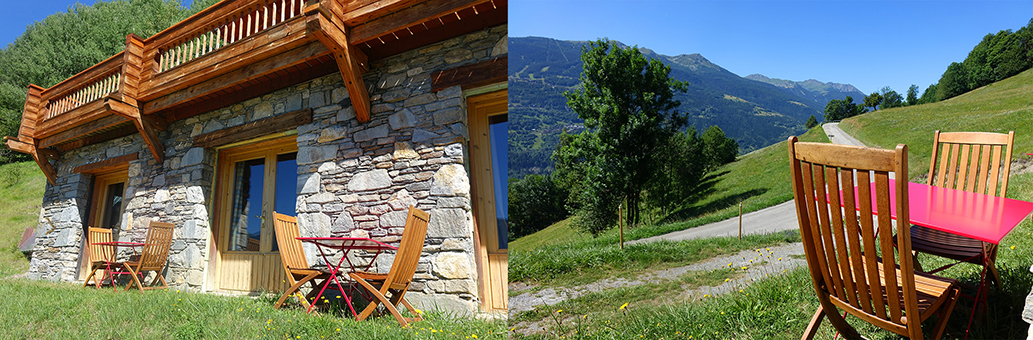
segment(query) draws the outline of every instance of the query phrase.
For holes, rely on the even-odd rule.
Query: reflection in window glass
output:
[[[230,245],[230,250],[237,251],[259,251],[262,224],[261,222],[263,191],[264,165],[264,159],[236,162],[234,171],[233,204],[231,212]]]
[[[277,155],[276,181],[274,211],[285,215],[296,216],[297,186],[297,170],[296,153]],[[272,251],[278,251],[278,242],[274,239]]]
[[[104,217],[103,215],[102,227],[113,229],[119,229],[121,222],[121,208],[123,200],[124,190],[124,182],[117,183],[108,185],[107,189],[106,210],[102,210],[108,213]]]
[[[507,193],[508,155],[508,146],[507,142],[508,132],[508,124],[507,115],[499,115],[489,117],[489,134],[491,150],[493,182],[496,206],[496,213],[498,233],[498,241],[500,249],[508,249],[508,197]]]

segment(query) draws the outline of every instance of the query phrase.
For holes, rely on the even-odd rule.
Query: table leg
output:
[[[324,260],[331,272],[331,279],[326,281],[326,282],[320,291],[315,297],[315,299],[311,302],[307,312],[310,313],[315,304],[325,291],[325,290],[332,282],[338,285],[339,290],[344,297],[354,316],[356,313],[351,305],[351,299],[345,292],[337,277],[341,265],[347,257],[348,250],[345,250],[342,258],[336,266],[333,266],[322,249],[322,247],[317,244],[317,248],[319,251],[321,256]]]
[[[980,275],[980,282],[977,289],[977,293],[975,298],[974,303],[966,329],[965,338],[966,340],[970,332],[973,319],[980,303],[980,296],[982,295],[983,300],[988,300],[988,295],[988,291],[984,293],[986,286],[986,282],[985,284],[987,269],[989,264],[990,256],[984,246],[982,256],[983,268]],[[983,304],[988,307],[988,301]]]

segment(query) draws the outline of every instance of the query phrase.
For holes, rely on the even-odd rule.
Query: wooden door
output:
[[[473,187],[473,204],[475,229],[475,247],[478,253],[476,257],[479,276],[479,286],[482,308],[487,311],[507,311],[508,291],[508,240],[506,222],[508,217],[507,182],[507,138],[508,134],[507,105],[508,91],[504,90],[467,98],[470,134],[470,165]]]
[[[216,229],[219,258],[218,271],[218,287],[223,290],[246,291],[281,291],[287,288],[273,228],[273,212],[295,216],[297,189],[296,138],[289,137],[220,151],[219,157]]]
[[[83,235],[88,235],[88,227],[100,227],[114,230],[116,237],[121,225],[124,208],[124,196],[128,177],[126,169],[114,172],[95,176],[89,204],[89,217],[83,227]],[[84,237],[80,253],[79,279],[84,280],[90,271],[89,251],[88,238]]]

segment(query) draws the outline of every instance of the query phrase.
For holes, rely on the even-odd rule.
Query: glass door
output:
[[[128,177],[127,172],[119,172],[95,176],[89,204],[89,217],[83,228],[83,235],[88,235],[88,227],[99,227],[113,230],[114,239],[117,240],[118,234],[122,221],[125,188]],[[88,239],[83,237],[83,244],[80,257],[79,278],[84,279],[89,273],[90,268]]]
[[[295,216],[296,188],[297,183],[296,142],[292,137],[225,150],[220,153],[219,186],[221,196],[218,221],[221,239],[220,246],[220,289],[247,291],[275,291],[283,288],[284,275],[273,228],[273,212]]]
[[[503,90],[467,98],[470,135],[470,169],[472,184],[475,243],[482,307],[486,310],[503,311],[507,310],[508,259],[507,220],[508,203],[507,190],[507,143],[508,131],[507,91]]]

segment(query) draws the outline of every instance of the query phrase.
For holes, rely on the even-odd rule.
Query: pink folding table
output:
[[[95,245],[109,246],[112,247],[111,257],[117,257],[118,251],[117,253],[118,247],[126,247],[135,248],[144,246],[145,243],[118,241],[114,241],[110,242],[103,242],[91,243]],[[113,288],[117,293],[117,287],[114,282],[114,274],[132,274],[127,271],[112,272],[112,266],[115,262],[115,258],[109,258],[105,259],[106,265],[105,275],[101,278],[100,282],[103,282],[105,278],[111,278]]]
[[[331,280],[327,280],[306,311],[311,312],[312,308],[322,295],[325,290],[332,283],[336,284],[339,290],[342,294],[351,312],[357,317],[357,313],[352,305],[351,297],[342,286],[337,277],[339,273],[343,275],[347,272],[342,272],[341,267],[343,263],[347,262],[349,266],[348,272],[353,272],[357,269],[355,265],[347,255],[353,250],[361,250],[373,253],[373,257],[366,266],[361,270],[365,271],[369,269],[382,251],[389,250],[398,250],[396,247],[368,238],[317,237],[296,237],[299,241],[315,244],[320,254],[331,273]],[[335,264],[328,258],[325,249],[342,251],[341,259]],[[348,292],[352,291],[353,287],[350,284]]]
[[[975,300],[980,302],[980,296],[985,286],[986,272],[991,253],[999,244],[1002,239],[1033,211],[1033,202],[1029,202],[910,182],[908,182],[908,196],[910,223],[979,240],[984,242],[982,258],[983,266],[980,276],[980,282]],[[889,182],[890,194],[890,207],[896,207],[896,187],[895,182],[892,178]],[[874,195],[872,199],[873,213],[878,213]],[[895,209],[890,213],[893,219],[897,218]],[[855,186],[855,204],[858,196]],[[969,326],[975,311],[973,307],[973,313],[970,317]]]

